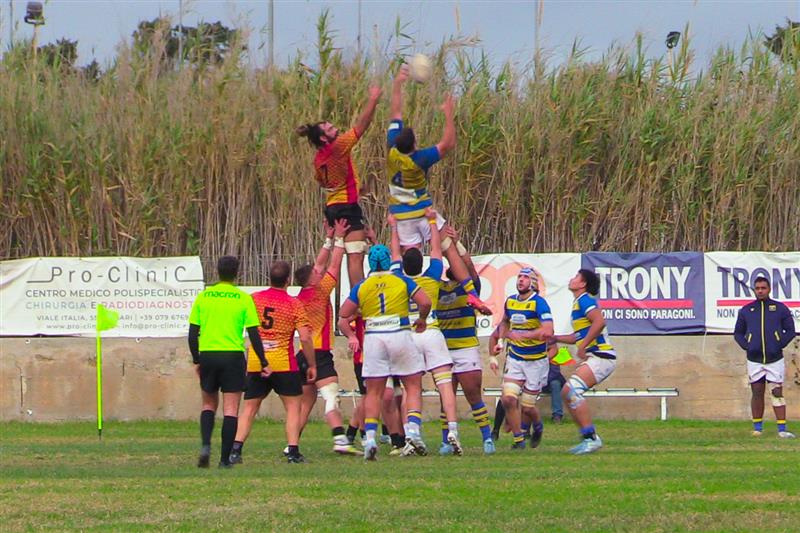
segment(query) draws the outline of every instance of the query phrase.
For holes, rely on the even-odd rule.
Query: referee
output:
[[[190,313],[188,343],[200,382],[202,397],[200,421],[202,445],[197,467],[209,468],[211,438],[219,399],[218,392],[222,389],[224,418],[221,435],[222,443],[219,468],[231,468],[229,457],[237,429],[238,413],[241,394],[244,389],[246,365],[243,342],[243,329],[247,329],[251,344],[261,363],[263,375],[268,376],[270,372],[258,332],[259,320],[252,297],[234,285],[240,263],[236,257],[226,256],[220,258],[217,265],[219,282],[206,288],[195,300]]]

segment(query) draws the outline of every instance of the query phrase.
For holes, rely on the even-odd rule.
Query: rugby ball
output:
[[[431,60],[425,54],[416,54],[408,60],[409,70],[409,76],[415,81],[419,83],[425,83],[431,78],[433,71],[433,65]]]

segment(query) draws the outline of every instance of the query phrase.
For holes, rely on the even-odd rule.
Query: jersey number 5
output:
[[[266,330],[268,330],[272,328],[274,324],[274,317],[270,316],[270,313],[274,312],[277,308],[265,307],[263,311],[263,319],[261,323],[261,327]]]

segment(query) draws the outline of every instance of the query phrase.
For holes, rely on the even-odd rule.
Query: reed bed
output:
[[[414,127],[420,144],[434,144],[441,134],[442,118],[438,108],[443,90],[458,94],[458,146],[454,153],[431,170],[431,186],[438,209],[460,229],[473,253],[587,251],[800,250],[800,99],[797,72],[753,38],[739,50],[720,49],[708,65],[695,65],[687,43],[663,60],[648,59],[640,39],[627,46],[613,48],[600,59],[591,61],[576,47],[567,62],[551,66],[539,56],[528,65],[493,65],[465,40],[445,42],[439,50],[435,78],[427,85],[410,85],[406,100],[407,122]],[[146,53],[121,46],[113,66],[97,80],[9,52],[0,64],[0,257],[129,255],[152,256],[199,254],[206,262],[226,253],[242,257],[246,283],[263,283],[264,266],[276,257],[307,261],[320,245],[323,195],[313,179],[311,147],[292,133],[299,123],[326,118],[344,128],[356,120],[370,82],[383,84],[386,100],[355,153],[355,163],[366,187],[362,205],[380,237],[386,237],[385,134],[391,78],[404,47],[396,41],[381,51],[346,59],[334,46],[328,20],[321,20],[318,56],[305,65],[300,56],[286,68],[267,70],[250,68],[234,54],[220,65],[165,68],[158,42]]]

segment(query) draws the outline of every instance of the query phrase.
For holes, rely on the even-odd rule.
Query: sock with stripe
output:
[[[480,431],[484,441],[491,439],[491,432],[490,428],[488,410],[484,402],[482,401],[470,406],[471,408],[472,416]]]
[[[515,444],[524,443],[525,439],[525,435],[524,431],[519,433],[514,433],[513,440]]]
[[[467,279],[462,281],[461,280],[460,285],[467,294],[471,294],[476,297],[478,296],[473,280],[470,278]]]
[[[375,418],[365,418],[365,427],[367,441],[368,440],[376,441],[377,430],[379,424],[379,420]]]
[[[781,432],[783,432],[787,431],[786,428],[786,420],[777,420],[778,431]]]
[[[407,413],[407,416],[409,431],[412,435],[408,436],[419,436],[421,433],[421,424],[422,426],[421,412],[418,410],[414,410],[410,409]]]
[[[445,444],[447,443],[448,431],[448,422],[446,416],[443,412],[440,412],[440,417],[439,417],[442,439],[442,443]]]
[[[752,419],[753,425],[753,430],[756,431],[763,431],[763,419],[761,418],[754,418]]]

